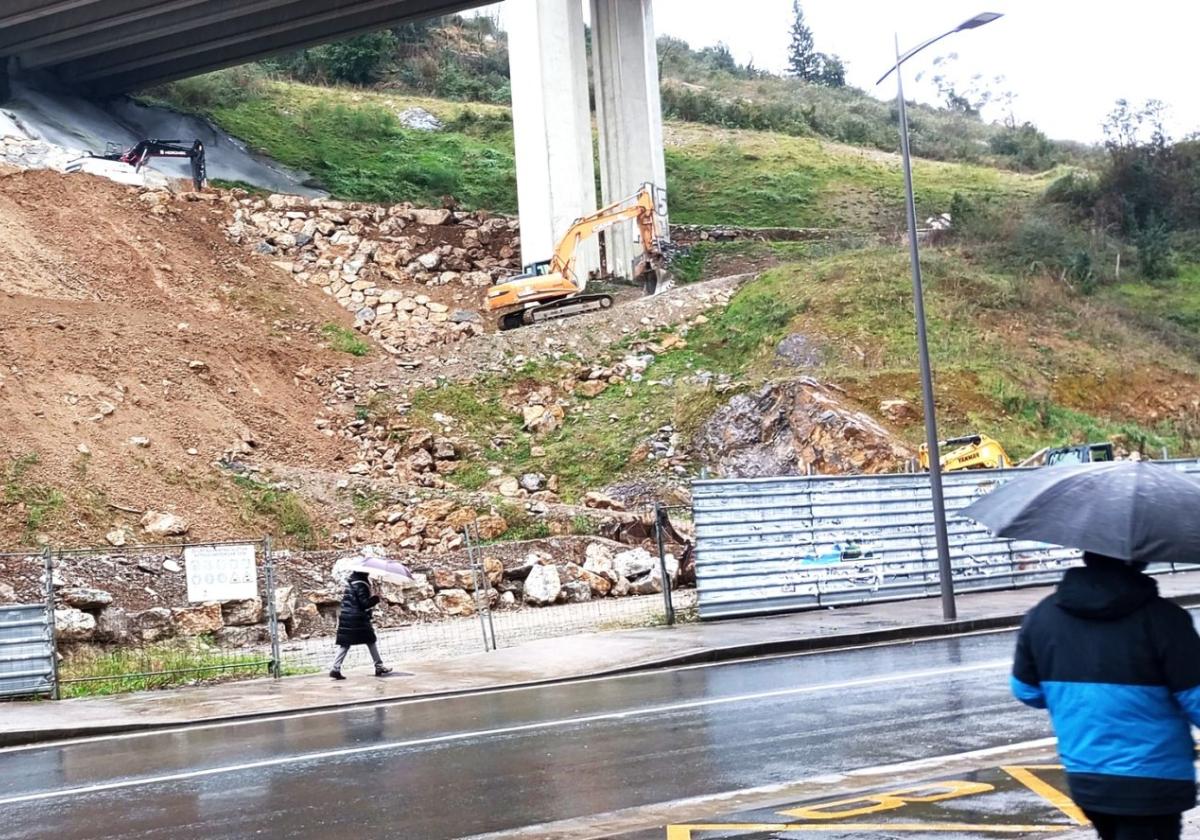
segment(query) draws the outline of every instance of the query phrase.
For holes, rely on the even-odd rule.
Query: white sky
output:
[[[912,78],[938,55],[958,52],[956,75],[1006,76],[1006,87],[1018,94],[1014,109],[1018,121],[1031,120],[1055,139],[1102,140],[1101,124],[1118,97],[1138,102],[1158,97],[1169,105],[1169,131],[1177,138],[1200,130],[1200,94],[1192,67],[1200,25],[1200,4],[1192,0],[1139,0],[1135,3],[1100,0],[991,0],[901,3],[895,0],[801,0],[818,50],[840,54],[848,63],[848,83],[872,92],[893,51],[893,34],[899,31],[902,49],[951,28],[980,11],[1004,12],[1005,17],[981,29],[952,35],[906,65],[906,91],[910,97],[930,102],[937,93],[927,82],[918,86]],[[757,66],[777,71],[785,68],[792,0],[654,0],[658,33],[679,36],[696,48],[724,41],[742,63],[752,58]],[[891,80],[875,94],[885,97],[895,95]],[[986,117],[999,119],[1001,114],[984,112]]]

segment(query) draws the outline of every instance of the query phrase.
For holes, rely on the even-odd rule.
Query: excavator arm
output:
[[[637,221],[643,254],[657,253],[659,236],[653,187],[648,184],[643,186],[635,196],[601,209],[595,213],[576,220],[560,241],[551,262],[550,271],[572,280],[581,292],[585,285],[577,280],[575,268],[579,245],[604,230],[622,222],[632,220]]]
[[[585,295],[587,277],[581,277],[576,267],[580,244],[604,230],[622,222],[633,221],[637,223],[642,250],[634,269],[634,278],[643,284],[648,295],[659,291],[659,269],[662,257],[655,188],[647,183],[635,195],[575,221],[560,241],[548,263],[537,264],[543,271],[527,269],[528,273],[489,288],[485,306],[492,311],[505,311],[500,320],[501,329],[510,329],[542,321],[569,316],[611,307],[614,299],[608,294]]]

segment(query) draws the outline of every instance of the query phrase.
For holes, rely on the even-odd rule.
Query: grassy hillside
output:
[[[329,88],[262,79],[254,75],[229,71],[176,84],[155,92],[148,99],[203,114],[256,149],[288,165],[305,169],[336,197],[362,201],[437,204],[450,195],[465,206],[509,213],[516,211],[516,184],[511,119],[507,107],[471,105],[348,88]],[[667,122],[667,174],[675,221],[684,223],[875,228],[893,229],[901,217],[902,182],[896,157],[875,151],[804,137]],[[1048,178],[971,165],[918,161],[917,170],[921,213],[945,212],[955,191],[983,201],[991,197],[1024,198],[1042,191]],[[425,108],[447,124],[444,131],[426,132],[404,128],[396,114],[413,107]]]
[[[589,489],[658,468],[640,458],[646,440],[667,423],[688,435],[730,394],[716,395],[696,373],[726,374],[736,392],[775,379],[809,374],[846,388],[849,400],[875,416],[883,399],[920,403],[907,258],[894,237],[901,224],[902,181],[895,155],[812,137],[667,121],[665,137],[673,221],[684,223],[843,228],[849,234],[831,243],[704,243],[676,264],[683,282],[759,268],[766,272],[687,335],[687,347],[660,353],[639,382],[627,382],[588,400],[563,388],[574,360],[534,361],[511,373],[414,393],[412,419],[435,428],[434,414],[457,417],[479,456],[451,477],[462,488],[486,485],[489,467],[511,474],[534,470],[558,476],[563,497],[577,500]],[[1128,449],[1186,454],[1200,451],[1200,270],[1185,260],[1177,277],[1147,283],[1138,248],[1094,225],[1074,206],[1046,199],[1071,181],[1058,171],[1030,175],[981,165],[918,160],[915,175],[921,216],[952,210],[962,229],[924,254],[940,418],[944,436],[982,431],[1000,439],[1017,459],[1048,445],[1114,438]],[[166,91],[174,103],[200,111],[257,148],[289,164],[306,168],[337,196],[354,199],[437,203],[448,194],[468,206],[511,212],[516,207],[509,110],[365,91],[259,80],[233,94],[205,79]],[[502,396],[546,387],[571,403],[563,429],[536,443],[521,431],[521,418]],[[781,338],[799,332],[820,350],[820,364],[801,370],[785,366],[774,351]],[[444,120],[446,130],[426,134],[401,127],[396,112],[419,105]],[[917,413],[891,426],[914,445],[924,434]],[[636,338],[610,350],[617,361]]]
[[[609,388],[594,400],[572,395],[560,385],[573,360],[530,364],[509,375],[444,386],[416,396],[413,419],[436,429],[435,412],[457,417],[482,454],[482,462],[450,479],[468,488],[486,483],[488,466],[513,474],[531,470],[558,475],[563,496],[572,501],[596,486],[654,471],[638,454],[641,445],[666,423],[689,436],[729,394],[722,396],[695,378],[700,371],[729,377],[738,392],[768,381],[806,375],[843,387],[850,402],[875,417],[883,400],[902,399],[921,405],[907,258],[898,248],[870,248],[825,257],[795,245],[779,248],[776,257],[788,260],[743,288],[727,308],[686,332],[687,346],[659,354],[640,380]],[[1164,447],[1176,456],[1200,453],[1200,353],[1172,341],[1170,323],[1159,319],[1153,301],[1131,307],[1121,286],[1094,298],[1080,298],[1053,280],[1023,277],[990,269],[956,246],[926,250],[927,302],[941,431],[945,437],[981,431],[998,438],[1018,460],[1052,444],[1106,440],[1158,457]],[[545,452],[535,458],[518,413],[503,406],[501,394],[548,388],[571,403],[563,429],[538,442]],[[789,367],[774,351],[781,339],[802,333],[823,357],[815,367]],[[915,411],[906,421],[882,421],[914,447],[923,440],[923,425]],[[757,258],[765,245],[717,245],[708,256]],[[616,360],[626,351],[624,344],[612,350]]]

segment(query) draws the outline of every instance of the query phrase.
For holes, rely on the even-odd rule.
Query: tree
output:
[[[814,82],[827,87],[844,87],[846,83],[846,70],[844,61],[838,55],[827,55],[820,52],[820,72]]]
[[[793,0],[793,11],[794,19],[791,30],[791,44],[789,50],[789,71],[794,76],[808,82],[818,81],[821,71],[821,56],[815,51],[813,33],[806,23],[799,0]]]

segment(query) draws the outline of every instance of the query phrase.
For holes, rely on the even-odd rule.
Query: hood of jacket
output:
[[[1158,594],[1157,582],[1147,575],[1127,566],[1120,566],[1114,564],[1100,567],[1091,566],[1069,569],[1057,589],[1056,598],[1057,606],[1069,613],[1079,617],[1097,620],[1118,620],[1139,609]]]

